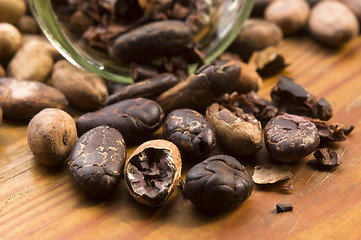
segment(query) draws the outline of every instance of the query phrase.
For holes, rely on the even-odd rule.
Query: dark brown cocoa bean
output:
[[[218,155],[209,158],[194,166],[187,174],[184,186],[184,191],[187,198],[200,210],[210,213],[218,213],[236,207],[244,201],[250,196],[253,189],[253,184],[251,176],[248,173],[243,165],[238,162],[235,158],[225,155]]]
[[[156,98],[156,101],[161,105],[165,112],[169,113],[173,110],[181,108],[190,108],[199,111],[204,111],[206,107],[215,102],[217,97],[223,94],[232,92],[235,88],[239,79],[241,70],[239,64],[233,64],[231,65],[216,66],[214,65],[205,65],[200,68],[193,74],[189,76],[186,80],[179,83],[166,91]]]
[[[99,126],[85,133],[76,143],[70,155],[68,166],[69,173],[76,185],[87,193],[90,197],[97,198],[104,198],[113,193],[117,186],[123,173],[124,166],[126,158],[126,146],[122,136],[116,129],[106,126]]]
[[[91,129],[98,126],[105,125],[115,128],[121,132],[126,142],[131,143],[143,140],[160,127],[163,122],[165,116],[161,107],[155,102],[151,100],[143,98],[137,98],[135,99],[128,99],[108,106],[95,112],[87,113],[79,117],[76,122],[79,136]]]
[[[144,62],[162,56],[175,54],[193,46],[193,37],[190,28],[183,22],[174,20],[169,20],[165,21],[159,21],[147,24],[119,36],[115,41],[113,45],[114,58],[119,62],[142,61]]]
[[[332,107],[325,99],[321,98],[317,101],[314,95],[313,95],[300,85],[294,82],[294,80],[288,77],[280,76],[279,81],[276,86],[272,89],[271,93],[271,97],[274,105],[278,108],[280,112],[285,112],[298,115],[307,116],[313,118],[318,118],[322,120],[329,120],[332,116]]]
[[[163,73],[165,74],[160,74],[153,77],[149,79],[138,82],[134,84],[129,85],[119,88],[111,95],[105,100],[104,105],[108,105],[127,99],[141,97],[148,98],[152,98],[157,96],[166,90],[172,87],[177,84],[180,80],[172,74],[168,73]]]
[[[215,132],[213,127],[207,120],[204,116],[197,112],[193,110],[189,109],[177,109],[168,114],[165,120],[163,127],[163,135],[164,139],[172,142],[178,147],[183,156],[189,157],[193,159],[198,159],[206,156],[215,148],[216,144],[216,137]]]
[[[290,114],[285,114],[272,118],[267,124],[264,130],[265,145],[271,157],[277,161],[289,163],[290,162],[294,162],[308,155],[318,148],[320,141],[320,137],[316,125],[304,117]]]
[[[0,105],[2,108],[4,113],[4,117],[29,120],[29,119],[42,110],[46,108],[55,108],[64,109],[68,104],[67,100],[63,93],[56,89],[39,82],[33,82],[20,80],[16,80],[11,78],[0,78]]]

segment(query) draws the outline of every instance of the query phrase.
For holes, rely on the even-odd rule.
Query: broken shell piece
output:
[[[270,184],[274,183],[291,178],[293,175],[291,171],[291,166],[289,165],[282,165],[268,164],[270,165],[256,166],[254,168],[254,173],[252,177],[253,181],[257,184]]]
[[[124,171],[125,181],[129,192],[134,199],[140,203],[150,206],[160,206],[170,197],[177,185],[180,179],[182,166],[180,153],[175,144],[165,140],[151,140],[140,145],[127,160]]]

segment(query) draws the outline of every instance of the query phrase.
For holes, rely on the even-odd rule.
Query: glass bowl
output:
[[[116,62],[109,56],[79,44],[74,36],[59,19],[55,12],[57,11],[53,7],[51,0],[28,0],[29,6],[33,14],[47,38],[62,55],[70,62],[75,65],[96,73],[102,77],[109,80],[126,84],[134,83],[130,75],[129,65],[125,64],[120,64]],[[214,12],[210,14],[209,21],[200,28],[194,35],[194,41],[205,56],[205,62],[208,63],[216,58],[230,45],[240,30],[244,22],[249,16],[253,6],[254,0],[202,0],[206,2],[212,1],[215,6]],[[196,66],[193,65],[188,67],[195,70]]]

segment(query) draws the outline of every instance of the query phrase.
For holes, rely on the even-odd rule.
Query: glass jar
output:
[[[54,8],[52,2],[61,2],[58,0],[28,0],[29,6],[33,14],[47,38],[64,57],[70,62],[75,65],[96,73],[106,79],[113,81],[127,84],[133,82],[130,76],[129,65],[117,62],[107,55],[86,46],[79,44],[76,38],[69,28],[65,27],[59,16],[55,13],[57,9]],[[206,64],[210,62],[219,56],[232,42],[240,30],[243,23],[249,16],[252,9],[254,0],[200,0],[204,2],[212,4],[213,11],[210,12],[208,19],[193,35],[195,44],[204,55]],[[149,0],[141,2],[153,2],[156,0]]]

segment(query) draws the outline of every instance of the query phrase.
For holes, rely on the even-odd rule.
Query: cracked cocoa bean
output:
[[[280,76],[279,81],[276,86],[272,89],[271,93],[271,97],[274,105],[278,108],[279,112],[285,112],[298,115],[307,116],[313,118],[318,118],[322,120],[329,120],[332,116],[332,108],[328,101],[323,98],[319,98],[318,102],[314,95],[313,95],[300,85],[294,82],[294,80],[288,77]]]
[[[316,125],[304,117],[289,114],[285,114],[272,118],[267,124],[264,130],[265,145],[271,157],[280,162],[286,162],[284,163],[294,162],[308,155],[318,148],[320,141],[320,137]]]
[[[105,125],[116,128],[117,130],[121,132],[124,138],[127,143],[134,143],[148,137],[161,126],[165,117],[163,110],[157,103],[151,100],[143,98],[134,98],[121,101],[94,112],[87,113],[79,117],[76,122],[79,136],[91,129],[98,126]]]
[[[126,145],[120,132],[113,128],[106,126],[99,126],[87,132],[78,139],[71,153],[68,165],[68,170],[70,175],[77,186],[88,194],[91,198],[105,198],[112,194],[118,185],[123,172],[126,156]]]
[[[316,158],[317,163],[324,167],[332,167],[330,168],[337,166],[341,164],[343,160],[337,153],[337,152],[329,148],[320,148],[322,149],[317,149],[314,154],[315,160]]]
[[[309,119],[311,122],[315,124],[317,128],[322,142],[324,143],[338,141],[342,141],[346,140],[346,135],[347,135],[352,131],[354,127],[353,126],[347,127],[342,126],[344,125],[336,124],[328,123],[328,122],[315,119]]]
[[[222,106],[217,103],[215,103],[208,107],[206,112],[206,116],[208,120],[216,129],[217,139],[227,151],[231,154],[237,156],[251,155],[257,152],[262,146],[262,130],[261,123],[253,116],[245,113],[239,108],[228,109]]]
[[[207,120],[204,116],[197,112],[193,110],[189,109],[179,109],[171,112],[166,118],[163,127],[163,137],[167,140],[173,142],[179,149],[182,155],[196,159],[207,156],[216,146],[216,138],[215,132],[213,127]]]
[[[175,189],[180,179],[182,166],[181,156],[177,146],[170,142],[165,140],[151,140],[140,145],[127,160],[124,171],[124,176],[127,188],[132,197],[139,203],[154,207],[162,205],[171,195]]]
[[[209,158],[191,168],[187,174],[184,186],[184,192],[186,196],[196,207],[202,211],[210,213],[217,213],[234,208],[243,202],[250,196],[253,189],[253,183],[251,177],[242,164],[239,163],[235,158],[225,155],[218,155]]]

